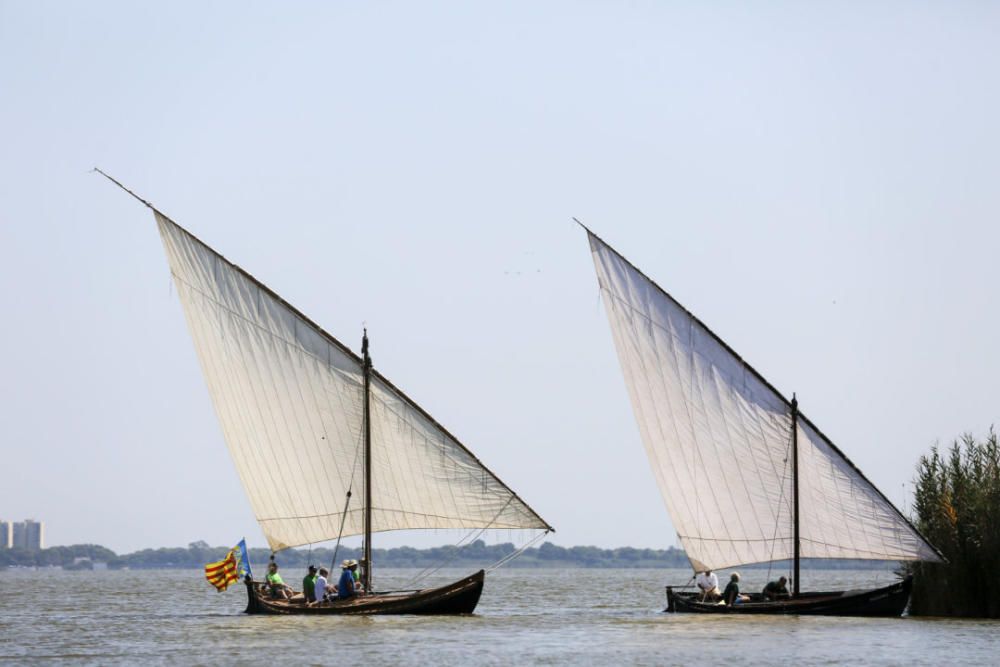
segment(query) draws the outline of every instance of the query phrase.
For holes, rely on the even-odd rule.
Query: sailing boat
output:
[[[355,535],[364,535],[361,580],[367,595],[311,606],[268,598],[265,587],[247,578],[248,613],[283,614],[437,614],[472,613],[478,602],[486,576],[484,570],[441,588],[378,593],[373,590],[372,533],[405,529],[535,529],[550,532],[551,527],[439,423],[372,366],[366,331],[360,357],[260,282],[112,178],[97,170],[152,210],[223,435],[254,512],[272,552]]]
[[[799,411],[796,398],[787,399],[695,316],[586,227],[599,286],[638,427],[658,485],[682,545],[695,572],[790,559],[794,569],[791,599],[770,602],[757,593],[747,603],[730,606],[703,602],[698,594],[667,589],[668,610],[713,613],[780,613],[877,616],[898,616],[905,610],[913,581],[909,578],[875,590],[804,592],[799,587],[800,558],[942,561],[941,554],[819,429]]]

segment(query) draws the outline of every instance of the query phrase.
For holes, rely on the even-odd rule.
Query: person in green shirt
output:
[[[361,583],[361,574],[358,570],[358,562],[352,558],[351,560],[345,560],[343,564],[350,568],[351,568],[351,576],[354,577],[354,589],[361,591],[365,590]]]
[[[273,598],[280,599],[288,599],[292,594],[292,589],[285,584],[281,576],[278,572],[278,565],[272,561],[269,565],[266,577],[266,582]]]
[[[308,573],[303,580],[303,594],[307,603],[311,602],[315,602],[316,598],[315,593],[315,584],[317,576],[317,569],[315,565],[310,565],[308,569]]]

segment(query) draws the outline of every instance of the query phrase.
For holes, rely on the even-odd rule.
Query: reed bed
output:
[[[945,556],[947,563],[913,563],[906,566],[915,576],[910,614],[919,615],[1000,618],[1000,448],[995,430],[991,428],[986,437],[979,440],[967,434],[942,453],[936,446],[918,461],[914,508],[917,527]]]

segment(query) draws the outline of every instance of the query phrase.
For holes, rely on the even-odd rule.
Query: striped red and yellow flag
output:
[[[207,580],[220,592],[226,590],[230,584],[237,582],[239,578],[237,571],[237,561],[234,553],[235,549],[230,551],[224,560],[217,562],[205,565],[205,575]]]

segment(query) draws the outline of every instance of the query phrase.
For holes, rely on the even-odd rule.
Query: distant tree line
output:
[[[79,545],[31,551],[20,549],[0,550],[0,566],[54,566],[73,567],[74,561],[80,559],[106,563],[110,569],[198,568],[225,557],[231,547],[213,546],[199,540],[184,548],[145,549],[121,555],[98,545]],[[672,548],[662,550],[630,548],[604,549],[590,546],[564,547],[546,543],[539,547],[527,549],[509,565],[513,567],[568,567],[669,568],[690,566],[682,549]],[[488,545],[481,539],[462,547],[452,545],[422,549],[407,547],[373,550],[373,561],[380,567],[424,567],[451,564],[462,567],[471,563],[481,566],[493,563],[512,553],[517,548],[511,543]],[[333,563],[334,553],[331,548],[301,549],[282,550],[275,558],[284,568],[306,568],[308,564],[327,565]],[[271,554],[268,549],[250,548],[250,558],[252,565],[261,565],[267,562]],[[336,556],[338,561],[361,556],[360,549],[341,546]]]
[[[915,577],[910,613],[924,615],[1000,618],[1000,485],[1000,451],[996,432],[991,428],[987,436],[979,441],[968,434],[942,454],[936,447],[918,461],[914,508],[917,527],[945,556],[947,563],[915,563],[908,566]]]
[[[0,550],[0,566],[60,566],[72,569],[89,569],[93,562],[106,563],[109,569],[151,569],[198,568],[225,557],[231,547],[209,545],[201,540],[183,548],[146,549],[121,555],[98,545],[80,545],[28,551],[22,549]],[[543,568],[581,567],[586,568],[690,568],[690,564],[683,550],[673,547],[663,550],[626,547],[607,549],[590,546],[563,547],[545,542],[540,547],[527,549],[506,567]],[[433,566],[482,567],[496,562],[513,552],[516,547],[511,543],[488,545],[481,539],[462,547],[452,545],[422,549],[403,547],[373,550],[373,559],[377,567],[424,568]],[[333,565],[334,551],[329,548],[303,549],[286,549],[276,555],[277,562],[285,569],[305,568],[310,564]],[[803,567],[840,568],[884,568],[891,565],[881,561],[815,561],[803,560]],[[250,548],[251,565],[259,569],[267,562],[271,554],[267,548]],[[337,561],[361,556],[360,549],[341,547],[336,555]],[[772,567],[787,568],[787,562],[777,562]],[[766,568],[768,563],[748,566]]]

